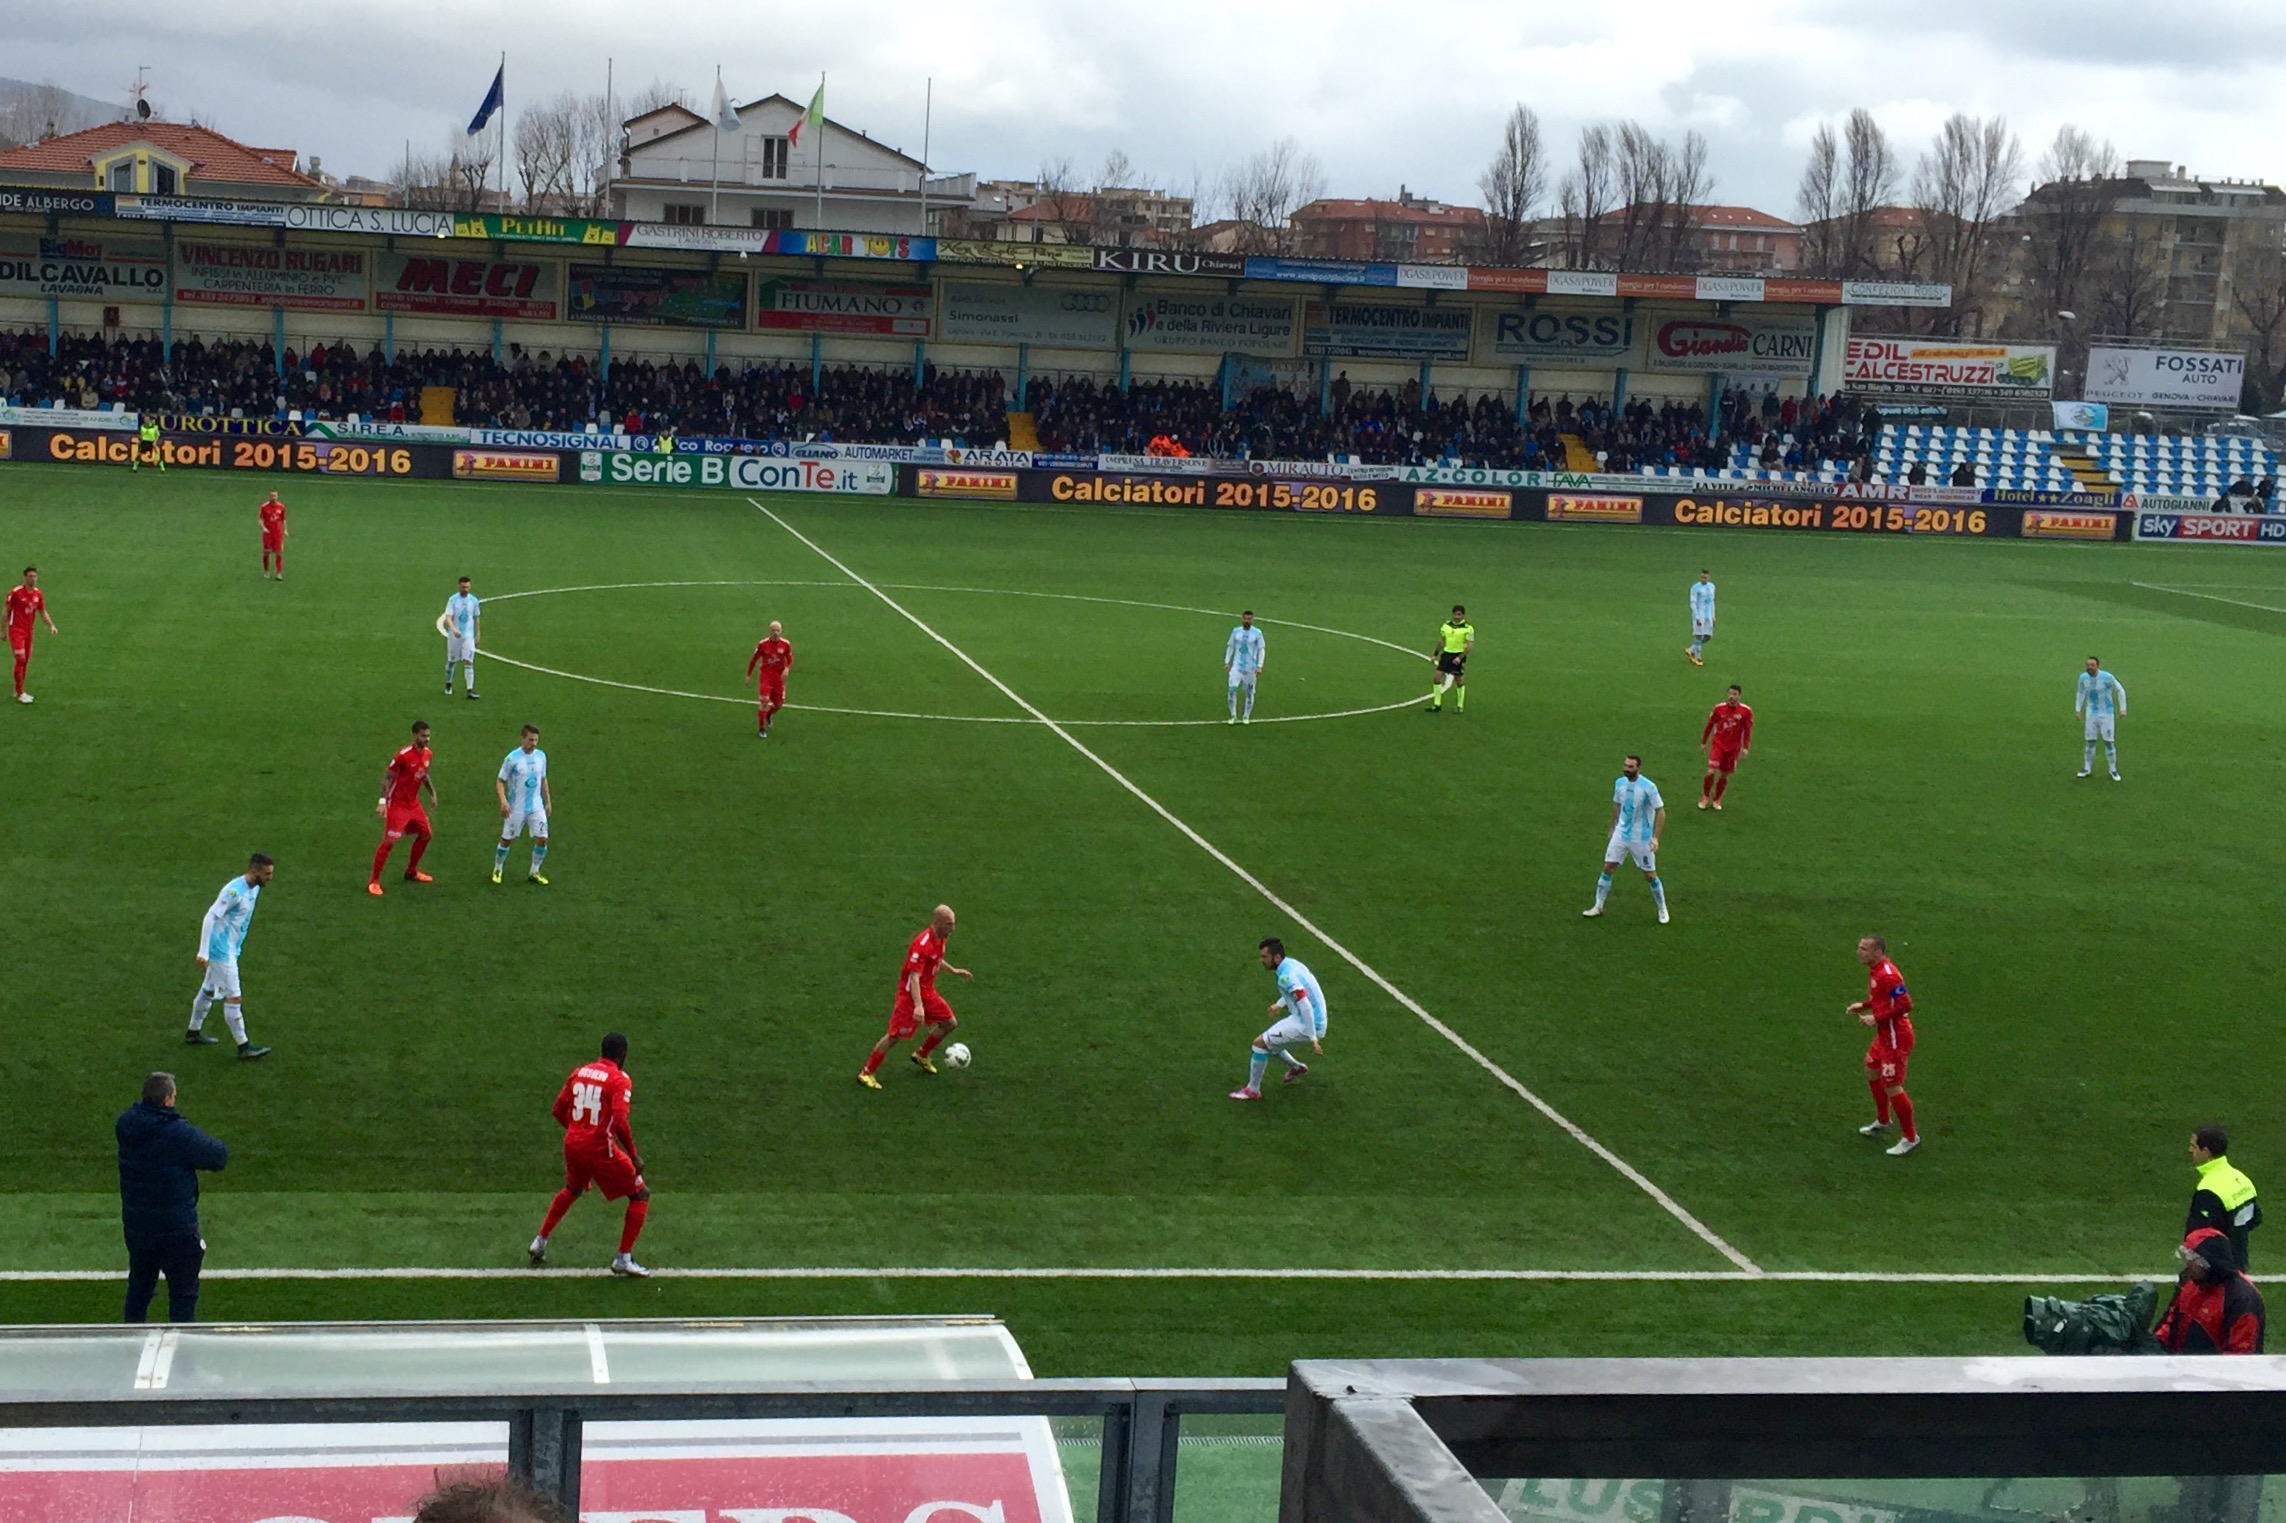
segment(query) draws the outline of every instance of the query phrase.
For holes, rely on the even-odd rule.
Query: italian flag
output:
[[[805,129],[822,123],[824,114],[823,101],[825,87],[822,79],[804,114],[788,132],[789,146],[798,146],[800,137]]]

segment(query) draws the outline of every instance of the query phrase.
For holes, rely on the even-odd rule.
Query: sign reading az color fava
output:
[[[1110,350],[1118,347],[1120,297],[1113,287],[1064,287],[947,280],[940,283],[939,336],[945,341],[1036,345],[1041,347]]]
[[[755,326],[763,331],[857,334],[926,339],[934,327],[934,293],[928,286],[903,286],[767,277],[757,284]]]
[[[457,258],[416,253],[380,252],[376,257],[375,307],[382,312],[431,313],[469,317],[553,321],[559,316],[561,267],[554,262],[528,259]]]
[[[175,243],[174,300],[185,305],[276,308],[344,312],[368,310],[368,252],[358,249],[219,243],[185,240]]]
[[[1685,372],[1809,376],[1816,352],[1817,324],[1815,317],[1801,315],[1734,314],[1728,317],[1668,312],[1651,315],[1646,359],[1650,369]]]

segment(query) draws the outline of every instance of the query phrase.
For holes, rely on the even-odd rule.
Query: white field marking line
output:
[[[2140,1279],[2165,1281],[2174,1271],[2135,1274],[2073,1272],[1978,1273],[1845,1271],[1523,1269],[1392,1269],[1134,1266],[789,1266],[781,1267],[653,1267],[653,1278],[740,1281],[830,1281],[835,1280],[1150,1281],[1489,1282],[1785,1283],[1895,1285],[2041,1285],[2116,1284]],[[337,1281],[348,1280],[469,1281],[609,1278],[609,1268],[397,1267],[229,1268],[205,1271],[204,1279],[240,1281]],[[0,1283],[105,1283],[125,1280],[122,1270],[0,1270]]]
[[[547,588],[493,595],[490,602],[560,593],[682,587],[778,587],[851,588],[848,582],[740,581],[660,581]],[[478,655],[519,668],[568,680],[658,695],[746,705],[750,697],[691,692],[602,678],[538,665],[480,647]],[[1160,603],[1069,594],[977,588],[883,584],[899,590],[919,590],[999,596],[1029,596],[1221,616],[1220,611]],[[863,717],[993,724],[1028,724],[1036,721],[1023,717],[944,715],[789,703],[789,710]],[[1410,697],[1382,705],[1298,715],[1263,716],[1262,724],[1295,723],[1368,716],[1406,708],[1420,700]],[[1178,720],[1064,720],[1073,726],[1164,728],[1200,727],[1224,724],[1224,720],[1203,718]],[[1379,645],[1426,662],[1429,657],[1377,637],[1295,621],[1264,618],[1258,622],[1325,633]],[[437,619],[438,632],[449,637],[442,612]]]
[[[2180,587],[2131,581],[2132,586],[2148,590],[2155,590],[2167,593],[2275,613],[2286,613],[2286,608],[2227,597]]]
[[[1672,1216],[1739,1269],[1750,1274],[1760,1274],[1758,1266],[1671,1197],[1645,1175],[1554,1108],[1349,949],[1328,934],[1268,886],[961,649],[758,500],[749,498],[750,504],[848,578],[863,587],[1035,719],[1295,923],[1578,1142],[1647,1194]]]

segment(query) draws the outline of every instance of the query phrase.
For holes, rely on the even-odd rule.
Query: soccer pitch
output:
[[[2166,1271],[2187,1194],[2186,1133],[2220,1117],[2258,1182],[2277,1156],[2273,847],[2286,561],[2234,551],[293,480],[287,581],[260,579],[254,511],[267,480],[0,469],[9,569],[36,560],[56,619],[0,744],[9,820],[0,1238],[8,1272],[121,1269],[110,1123],[153,1067],[180,1074],[183,1111],[234,1149],[203,1202],[210,1269],[463,1268],[497,1278],[212,1281],[208,1318],[980,1310],[1006,1314],[1043,1373],[1271,1373],[1297,1355],[1486,1353],[1967,1352],[2016,1348],[2019,1284],[1750,1279],[1770,1274],[2114,1277]],[[626,1030],[653,1207],[639,1255],[658,1270],[833,1268],[843,1277],[610,1280],[510,1274],[561,1176],[555,1090],[606,1029]],[[1866,1140],[1855,940],[1884,931],[1917,999],[1913,1091],[1928,1146],[1900,1161]],[[930,1079],[893,1054],[876,1095],[853,1081],[886,1016],[904,944],[940,899],[960,912],[946,985],[976,1064]],[[254,849],[277,859],[242,965],[258,1065],[182,1044],[200,914]],[[434,884],[366,896],[380,769],[416,717],[436,727]],[[1273,990],[1253,948],[1279,934],[1325,983],[1332,1030],[1306,1081],[1230,1103]],[[549,888],[490,884],[494,774],[525,720],[541,726],[556,798]],[[1588,922],[1614,775],[1631,750],[1668,798],[1666,927],[1631,868]],[[2092,652],[2126,682],[2121,785],[2081,780],[2072,680]],[[1696,811],[1700,724],[1733,679],[1756,709],[1755,743],[1719,815]],[[480,703],[442,696],[437,610],[462,573],[486,600]],[[1456,600],[1478,625],[1467,712],[1420,713],[1431,635]],[[1242,606],[1264,616],[1269,654],[1254,725],[1222,725],[1222,639]],[[115,1281],[0,1282],[0,1318],[114,1317]],[[760,743],[741,670],[770,618],[795,642],[789,709]],[[601,1268],[620,1214],[590,1195],[555,1237],[552,1263]],[[1712,567],[1722,616],[1704,669],[1685,664],[1687,583]],[[1307,1271],[1565,1271],[1554,1280],[1302,1278]],[[981,1277],[952,1271],[1244,1270],[1256,1278]]]

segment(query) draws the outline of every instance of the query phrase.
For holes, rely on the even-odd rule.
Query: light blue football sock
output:
[[[1603,907],[1606,902],[1614,880],[1610,874],[1606,873],[1599,876],[1596,887],[1594,904],[1599,908]]]
[[[1259,1090],[1267,1067],[1268,1053],[1258,1050],[1250,1050],[1250,1064],[1248,1088]]]

